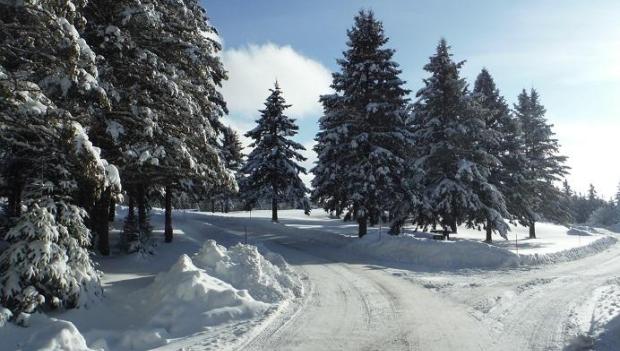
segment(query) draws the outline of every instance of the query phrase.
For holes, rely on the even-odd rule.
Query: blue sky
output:
[[[219,30],[225,49],[222,58],[232,78],[223,89],[231,110],[228,122],[242,131],[251,126],[272,82],[277,78],[285,91],[285,95],[294,106],[289,115],[297,118],[301,127],[298,141],[311,146],[321,111],[317,101],[319,94],[328,91],[329,73],[337,68],[335,61],[345,48],[346,30],[352,25],[353,17],[360,8],[371,8],[383,22],[386,34],[390,39],[388,46],[397,50],[394,59],[400,64],[409,89],[417,91],[425,74],[422,69],[440,37],[445,37],[452,47],[455,60],[467,60],[462,73],[471,83],[482,67],[487,67],[507,100],[513,102],[521,89],[535,87],[539,92],[548,111],[547,117],[552,122],[573,170],[569,180],[581,192],[592,182],[605,197],[612,196],[620,179],[620,162],[609,157],[620,150],[620,106],[617,101],[620,94],[620,1],[430,1],[391,0],[387,1],[282,1],[212,0],[203,2],[212,23]],[[312,152],[306,154],[313,160]]]

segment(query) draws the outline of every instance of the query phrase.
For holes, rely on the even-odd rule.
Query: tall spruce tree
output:
[[[89,123],[91,114],[107,107],[107,96],[98,83],[98,72],[93,52],[79,33],[85,22],[82,12],[84,3],[68,1],[43,2],[35,1],[11,1],[0,3],[0,149],[3,177],[7,183],[5,189],[14,189],[8,193],[10,223],[4,237],[11,245],[0,254],[0,304],[10,308],[16,316],[21,312],[31,312],[42,307],[74,307],[87,300],[87,295],[100,293],[99,279],[87,250],[90,246],[91,233],[87,226],[86,208],[100,196],[101,190],[111,185],[119,186],[115,168],[100,158],[99,150],[91,144],[83,126]]]
[[[524,150],[527,163],[523,173],[528,182],[527,189],[523,193],[527,198],[527,204],[519,218],[521,224],[529,226],[529,238],[536,238],[535,223],[542,218],[558,221],[568,220],[569,216],[567,209],[562,207],[562,193],[554,184],[562,179],[568,172],[568,167],[563,164],[568,158],[559,154],[559,145],[552,130],[552,125],[548,124],[544,116],[546,111],[539,101],[539,94],[532,88],[529,95],[524,89],[518,97],[518,101],[514,108],[515,113],[521,124],[524,131]]]
[[[476,80],[472,93],[472,97],[480,105],[486,128],[490,130],[488,137],[484,138],[481,143],[485,150],[499,161],[491,165],[488,179],[489,183],[494,185],[504,196],[508,213],[519,212],[524,205],[525,199],[522,193],[526,187],[526,182],[521,171],[525,166],[526,160],[523,151],[523,136],[519,122],[512,114],[508,105],[496,86],[492,77],[486,69],[482,69]],[[485,226],[486,232],[486,241],[492,241],[493,224],[488,220]],[[513,218],[512,214],[507,218]]]
[[[386,211],[394,215],[403,204],[417,202],[417,196],[410,189],[406,178],[408,153],[414,140],[406,123],[407,113],[408,91],[403,87],[404,83],[399,77],[401,72],[397,63],[392,60],[395,51],[384,47],[388,40],[384,33],[382,23],[376,19],[372,11],[360,11],[354,20],[356,24],[347,32],[348,40],[344,58],[337,60],[341,70],[333,74],[332,87],[336,94],[321,96],[324,114],[320,122],[321,131],[317,135],[318,162],[312,171],[315,175],[313,198],[326,210],[340,212],[344,210],[358,221],[360,237],[366,234],[368,222],[375,225]]]
[[[276,81],[274,89],[270,89],[271,93],[265,103],[265,108],[260,110],[261,116],[257,121],[257,126],[252,130],[246,133],[247,137],[251,138],[255,141],[250,145],[253,149],[241,171],[246,177],[243,182],[242,194],[247,204],[251,207],[263,198],[271,197],[272,221],[278,222],[278,204],[282,201],[303,205],[305,210],[309,212],[309,204],[306,197],[308,190],[300,177],[300,173],[305,174],[306,170],[297,163],[307,159],[298,152],[305,149],[301,144],[294,142],[289,138],[297,134],[298,130],[295,120],[285,115],[284,110],[291,106],[286,104],[282,91]]]
[[[233,173],[238,184],[240,175],[239,172],[243,164],[243,148],[237,132],[233,129],[229,127],[224,127],[222,131],[221,144],[221,157],[225,163],[227,169]],[[221,205],[221,211],[227,213],[233,204],[233,199],[238,191],[238,189],[217,187],[213,189],[211,196],[217,202]]]
[[[425,86],[416,93],[418,99],[414,106],[414,121],[417,161],[424,173],[423,181],[425,201],[425,207],[417,222],[423,226],[439,224],[455,232],[458,224],[464,223],[471,227],[483,224],[498,231],[502,236],[506,234],[508,227],[503,218],[508,215],[504,198],[495,185],[490,182],[491,170],[500,165],[499,160],[486,149],[489,140],[495,139],[496,135],[486,125],[484,118],[486,111],[479,103],[468,94],[466,81],[458,75],[463,62],[453,62],[446,41],[442,38],[430,62],[423,68],[432,75],[424,80]]]
[[[227,112],[225,103],[218,89],[226,74],[218,55],[221,48],[214,28],[208,23],[205,11],[196,0],[138,2],[130,0],[112,1],[102,0],[90,3],[87,9],[88,26],[87,35],[99,54],[106,58],[102,65],[102,76],[106,89],[112,97],[113,107],[112,112],[102,115],[94,129],[106,154],[121,166],[121,172],[132,204],[138,207],[137,226],[141,232],[148,232],[147,214],[148,198],[154,188],[163,188],[166,212],[165,239],[168,243],[172,239],[171,208],[172,194],[174,190],[197,194],[209,186],[234,187],[234,178],[227,172],[221,159],[217,138],[221,130],[220,117]],[[131,208],[127,220],[133,220]]]

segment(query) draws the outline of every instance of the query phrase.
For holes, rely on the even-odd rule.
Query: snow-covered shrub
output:
[[[101,290],[97,273],[94,269],[87,248],[90,243],[90,233],[83,223],[85,211],[75,206],[62,203],[58,204],[50,199],[44,203],[35,202],[30,204],[15,226],[10,229],[5,239],[12,245],[0,255],[0,302],[15,312],[31,313],[42,305],[53,308],[62,307],[74,307],[81,303],[86,303],[86,297],[100,294]]]
[[[8,320],[12,317],[13,314],[12,313],[9,309],[5,308],[0,305],[0,328],[4,326]]]
[[[590,216],[588,220],[588,224],[594,226],[610,227],[616,224],[620,223],[620,207],[618,206],[604,205],[595,210]]]

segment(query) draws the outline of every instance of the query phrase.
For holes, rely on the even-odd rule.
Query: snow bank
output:
[[[519,255],[506,250],[479,241],[463,240],[447,241],[416,237],[408,234],[396,236],[384,235],[380,236],[372,232],[360,239],[355,239],[347,248],[359,255],[364,255],[396,262],[416,264],[429,267],[445,269],[480,268],[492,268],[514,266],[519,265]]]
[[[203,245],[199,253],[195,256],[194,260],[198,266],[206,270],[208,274],[228,282],[237,289],[247,289],[254,298],[261,301],[272,303],[295,297],[302,296],[302,285],[298,276],[288,265],[280,255],[270,252],[266,252],[266,257],[260,254],[256,246],[238,244],[228,249],[218,244],[213,240],[207,240]]]
[[[618,242],[615,237],[593,234],[590,230],[587,234],[599,236],[586,245],[549,253],[518,254],[508,249],[485,243],[478,240],[460,239],[447,241],[430,239],[430,234],[420,233],[414,235],[407,234],[398,236],[383,235],[380,237],[377,233],[368,234],[361,239],[353,239],[347,248],[355,254],[395,262],[420,265],[431,268],[446,269],[485,268],[496,268],[515,267],[521,265],[533,265],[555,263],[574,260],[603,251]]]
[[[156,329],[160,328],[176,336],[186,335],[208,326],[219,324],[232,320],[249,319],[263,312],[269,307],[265,304],[254,300],[247,290],[237,290],[227,283],[209,275],[203,270],[195,266],[189,256],[183,254],[177,262],[169,271],[158,274],[153,283],[142,291],[137,293],[142,299],[143,307],[149,316],[147,324]]]
[[[263,256],[254,245],[237,245],[227,249],[210,240],[205,243],[200,251],[192,257],[182,254],[168,270],[158,273],[150,284],[131,291],[114,301],[108,300],[111,305],[98,305],[89,310],[73,310],[63,314],[81,329],[82,334],[72,322],[47,317],[43,315],[34,315],[27,319],[29,328],[19,327],[12,323],[5,323],[10,317],[10,312],[0,307],[0,350],[6,345],[10,350],[58,350],[79,351],[101,350],[110,351],[143,350],[160,347],[176,341],[208,332],[210,347],[203,345],[204,349],[219,349],[222,344],[233,342],[243,334],[259,324],[273,312],[285,301],[302,293],[301,281],[297,275],[279,255],[267,252]]]
[[[85,339],[72,322],[48,317],[42,314],[34,314],[28,316],[24,321],[28,327],[26,328],[17,326],[13,324],[8,324],[0,328],[0,338],[2,345],[0,348],[7,350],[51,351],[95,351],[87,346]]]
[[[568,235],[593,236],[591,235],[595,234],[602,234],[597,229],[592,227],[586,226],[575,226],[570,228],[567,232]]]
[[[520,255],[521,264],[528,265],[533,265],[554,263],[565,262],[575,260],[604,251],[608,248],[617,243],[617,239],[615,237],[607,236],[601,236],[598,239],[586,245],[565,250],[553,253],[525,255]]]

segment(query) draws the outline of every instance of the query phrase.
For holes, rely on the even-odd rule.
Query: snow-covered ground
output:
[[[236,345],[246,334],[275,316],[290,300],[302,297],[303,289],[300,278],[280,256],[265,249],[239,243],[231,246],[234,241],[228,240],[229,249],[207,238],[208,229],[205,225],[175,232],[176,238],[173,244],[160,243],[155,249],[157,255],[135,255],[98,258],[99,269],[105,273],[102,280],[105,290],[105,297],[101,302],[87,309],[78,309],[49,315],[37,314],[30,317],[26,329],[9,323],[0,329],[0,339],[7,350],[62,350],[77,351],[100,350],[111,351],[159,349],[164,350],[176,350],[185,346],[199,345],[201,350],[218,350]],[[161,227],[161,211],[155,210],[153,220],[156,228]],[[162,237],[162,230],[154,230],[155,237]]]
[[[618,349],[620,330],[620,248],[613,233],[584,228],[568,228],[547,224],[538,225],[539,240],[525,240],[526,231],[517,229],[509,242],[498,237],[493,245],[482,243],[483,232],[461,229],[454,242],[434,241],[408,228],[409,236],[391,237],[385,234],[385,228],[371,228],[365,240],[356,239],[356,225],[333,219],[316,209],[309,217],[293,210],[280,212],[281,223],[271,223],[269,211],[242,212],[222,215],[180,210],[174,214],[175,240],[172,244],[159,244],[157,255],[144,258],[134,256],[100,259],[107,293],[103,303],[88,310],[75,310],[56,315],[33,317],[31,329],[11,326],[0,328],[0,340],[22,340],[22,350],[53,349],[54,343],[74,346],[73,350],[95,349],[120,350],[156,348],[162,350],[195,350],[224,349],[347,350],[368,349],[497,350]],[[162,237],[161,211],[153,210],[155,236]],[[519,238],[519,256],[513,246],[516,231]],[[258,247],[237,244],[247,239],[248,243]]]
[[[482,243],[485,235],[483,231],[460,226],[457,234],[452,234],[450,241],[433,240],[430,234],[416,231],[413,227],[405,227],[405,235],[395,236],[387,235],[387,228],[374,227],[369,229],[369,234],[361,240],[357,239],[357,224],[329,217],[324,211],[314,210],[309,217],[300,210],[280,210],[281,223],[294,228],[321,231],[320,240],[336,244],[346,244],[349,254],[369,256],[374,258],[426,266],[430,268],[443,269],[478,268],[496,268],[547,263],[554,263],[578,259],[601,251],[616,243],[617,239],[613,233],[607,230],[588,227],[579,227],[571,228],[549,223],[537,223],[538,239],[529,239],[528,228],[521,226],[511,226],[508,241],[495,234],[493,244]],[[265,219],[270,217],[272,212],[265,210],[251,212],[252,217]],[[250,212],[236,212],[222,216],[232,217],[249,218]],[[337,234],[331,237],[326,237],[325,233]]]

